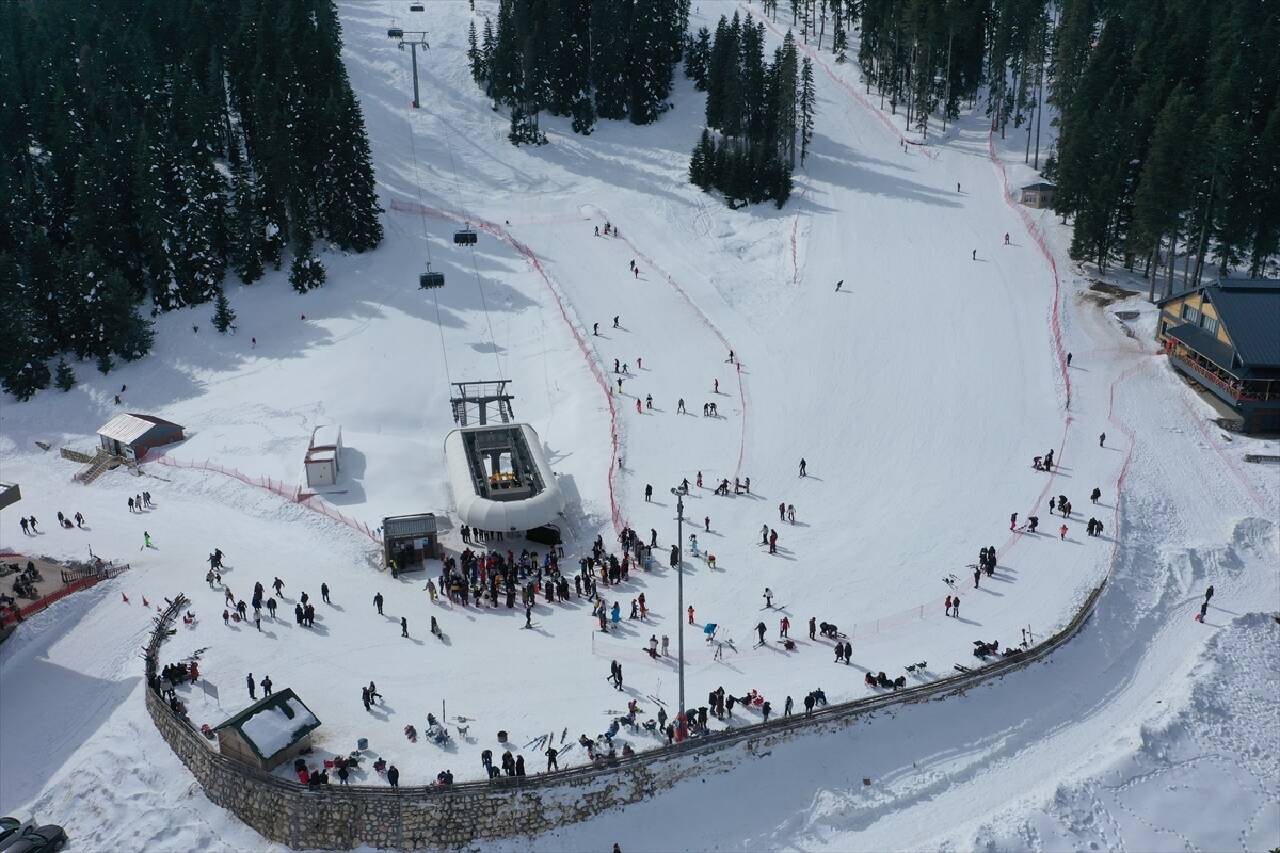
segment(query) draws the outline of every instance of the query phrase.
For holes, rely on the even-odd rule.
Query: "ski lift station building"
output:
[[[542,443],[535,430],[524,422],[456,428],[446,436],[444,446],[450,482],[460,520],[467,525],[482,531],[523,534],[552,524],[564,509],[565,499],[547,460]]]
[[[317,426],[313,431],[304,460],[307,487],[333,486],[336,482],[341,468],[342,438],[340,426]]]
[[[149,449],[184,440],[184,429],[181,425],[153,416],[129,413],[123,413],[114,417],[97,431],[101,448],[109,453],[127,458],[140,460]]]

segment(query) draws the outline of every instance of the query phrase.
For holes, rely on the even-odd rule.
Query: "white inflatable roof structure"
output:
[[[449,478],[459,517],[464,524],[482,530],[502,532],[524,532],[552,522],[564,510],[565,500],[548,462],[540,438],[530,425],[520,423],[470,427],[454,430],[446,436],[444,446]]]

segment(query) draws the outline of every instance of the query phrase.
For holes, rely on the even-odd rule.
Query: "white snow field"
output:
[[[597,735],[633,696],[648,715],[677,706],[674,660],[651,661],[641,650],[651,634],[677,636],[676,577],[664,562],[602,593],[623,607],[643,591],[651,616],[601,635],[584,600],[536,607],[532,632],[518,611],[430,603],[422,573],[390,578],[370,537],[330,515],[375,528],[384,515],[450,510],[442,441],[450,428],[449,381],[510,378],[518,417],[539,431],[565,494],[568,569],[600,533],[614,551],[619,523],[670,546],[676,531],[671,487],[702,472],[685,513],[717,567],[689,558],[684,597],[696,612],[686,640],[688,703],[704,704],[708,690],[761,691],[776,708],[821,686],[833,702],[867,695],[863,674],[927,661],[926,680],[974,663],[971,641],[1048,637],[1108,575],[1097,612],[1081,634],[1047,662],[957,698],[880,715],[837,737],[799,737],[740,767],[560,832],[485,849],[623,850],[1270,849],[1280,844],[1280,678],[1277,574],[1280,477],[1241,458],[1266,442],[1222,436],[1204,405],[1155,357],[1153,308],[1136,298],[1121,304],[1142,314],[1127,330],[1082,294],[1089,282],[1066,262],[1064,226],[1008,203],[1004,188],[1023,179],[1020,135],[991,145],[979,110],[936,144],[902,146],[901,119],[879,114],[852,67],[817,57],[818,133],[789,205],[730,210],[686,183],[687,158],[701,124],[703,99],[679,73],[671,111],[650,128],[605,121],[586,139],[544,116],[549,146],[516,148],[465,67],[466,22],[496,12],[493,1],[435,3],[409,19],[406,2],[341,2],[348,69],[365,111],[385,209],[386,244],[366,256],[327,253],[328,285],[299,298],[279,274],[227,292],[240,317],[236,336],[216,336],[206,307],[160,317],[155,355],[103,377],[81,364],[77,389],[0,406],[0,474],[22,485],[24,500],[0,515],[0,550],[129,561],[131,570],[34,618],[0,648],[0,812],[27,811],[67,826],[75,850],[277,850],[207,799],[146,718],[139,652],[152,620],[141,604],[185,591],[198,618],[163,647],[166,662],[202,649],[201,674],[216,691],[184,691],[193,722],[216,724],[247,705],[246,673],[292,688],[320,720],[318,752],[348,752],[362,736],[413,785],[448,767],[459,781],[481,777],[480,754],[506,728],[517,748],[546,732]],[[150,478],[112,472],[86,488],[70,479],[76,468],[33,442],[88,448],[124,383],[124,408],[181,422],[191,436],[143,467]],[[327,515],[278,495],[300,481],[307,439],[317,424],[342,426],[345,464]],[[225,583],[247,601],[255,581],[285,580],[282,620],[224,626],[223,593],[203,581],[212,548],[226,551]],[[432,31],[422,72],[423,110],[411,111],[407,60],[385,36],[390,23]],[[446,749],[401,734],[443,706],[471,721]],[[52,516],[83,511],[90,529],[22,536],[17,515]],[[808,639],[808,618],[836,622],[853,642],[853,665],[834,665],[830,641]],[[318,600],[322,580],[333,590],[311,630],[288,618],[301,591]],[[995,545],[1000,567],[975,590],[970,566],[982,546]],[[415,284],[428,256],[448,281],[435,300]],[[719,662],[701,637],[707,622],[737,643]],[[752,496],[713,497],[715,481],[750,476]],[[692,27],[751,6],[702,2]],[[1061,493],[1074,504],[1064,540],[1047,502]],[[947,574],[958,574],[960,618],[943,615]],[[482,231],[474,253],[450,241],[460,221]],[[1040,516],[1039,535],[1009,531],[1009,513]],[[125,499],[146,488],[157,508],[130,515]],[[1205,625],[1191,621],[1208,583],[1217,588]],[[372,679],[385,699],[366,713],[358,689]],[[784,614],[799,648],[788,654],[775,641]],[[1030,466],[1050,447],[1062,465],[1051,475]],[[761,524],[778,529],[778,555],[759,547]],[[624,665],[624,693],[605,682],[612,658]],[[777,521],[778,503],[795,504],[797,524]],[[1105,523],[1102,537],[1084,535],[1088,516]],[[530,774],[546,766],[532,749],[523,752]],[[615,357],[631,368],[616,393]],[[759,620],[770,642],[752,649]],[[609,221],[621,237],[592,236]],[[762,610],[765,586],[780,608]],[[574,747],[561,767],[586,760]],[[435,615],[447,639],[427,633]]]

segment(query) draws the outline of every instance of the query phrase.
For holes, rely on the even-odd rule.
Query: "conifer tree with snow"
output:
[[[70,391],[76,385],[76,377],[74,371],[64,358],[60,358],[55,371],[54,380],[54,385],[64,392]]]
[[[220,333],[225,334],[235,322],[236,314],[230,306],[225,294],[221,289],[215,297],[215,310],[212,320],[213,327]]]
[[[290,270],[289,281],[294,290],[300,293],[305,293],[324,285],[326,278],[326,270],[314,251],[314,239],[309,229],[304,227],[300,229],[294,248],[294,256]]]

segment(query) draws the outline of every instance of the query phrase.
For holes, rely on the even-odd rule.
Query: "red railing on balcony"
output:
[[[1199,377],[1223,391],[1236,401],[1261,402],[1280,400],[1280,391],[1272,390],[1275,382],[1248,382],[1226,375],[1214,368],[1200,363],[1193,352],[1179,343],[1169,353],[1170,357],[1176,360]]]

